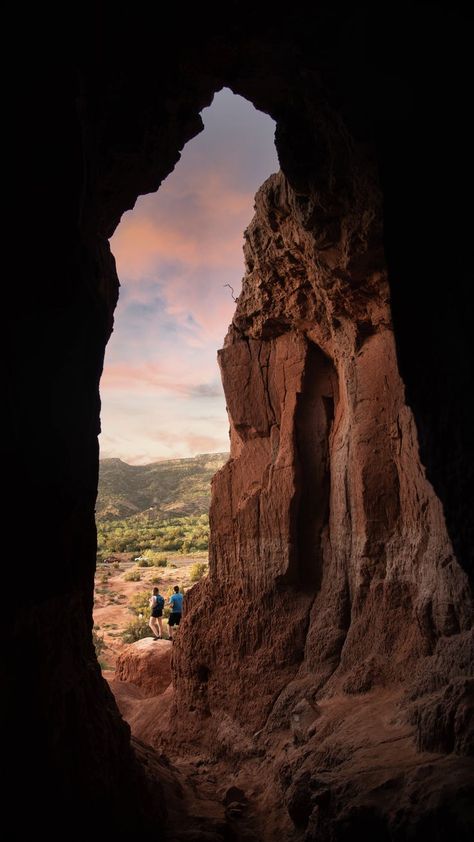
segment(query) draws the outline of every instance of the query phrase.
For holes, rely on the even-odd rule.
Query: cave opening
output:
[[[52,548],[48,564],[40,567],[28,552],[28,594],[5,605],[9,643],[5,642],[11,707],[6,721],[15,740],[8,783],[23,793],[26,756],[34,779],[24,824],[62,833],[59,804],[83,831],[155,830],[191,816],[197,838],[252,838],[245,810],[268,821],[253,838],[348,839],[355,830],[396,839],[469,838],[472,831],[472,729],[469,724],[472,665],[472,604],[465,570],[472,569],[472,439],[465,395],[471,394],[467,215],[462,210],[469,161],[467,27],[456,10],[392,8],[389,28],[364,8],[356,15],[318,3],[307,16],[290,9],[270,21],[262,8],[235,17],[230,30],[216,14],[190,10],[185,32],[179,8],[157,50],[157,32],[139,15],[115,13],[81,43],[75,66],[50,75],[39,60],[20,103],[25,115],[23,171],[43,201],[31,233],[33,267],[16,286],[9,342],[15,354],[7,465],[11,470],[11,525],[25,532],[24,487],[29,488],[28,530],[41,548]],[[119,218],[142,193],[155,190],[172,168],[184,144],[200,130],[199,113],[224,83],[275,117],[283,176],[274,179],[259,201],[257,223],[249,233],[249,286],[221,361],[225,377],[245,383],[246,402],[232,393],[233,459],[215,483],[213,566],[222,588],[198,585],[189,604],[192,639],[177,641],[173,657],[180,688],[169,746],[187,744],[204,762],[189,769],[188,783],[198,777],[220,800],[219,814],[193,816],[194,803],[167,761],[130,736],[97,669],[90,633],[95,550],[94,507],[97,485],[98,383],[118,285],[107,242]],[[297,557],[295,491],[312,518],[311,489],[299,486],[297,421],[308,340],[323,350],[337,371],[339,396],[329,437],[330,489],[321,578],[311,595],[280,585]],[[223,793],[221,763],[232,771],[232,785]],[[315,459],[302,429],[299,451]],[[332,396],[322,395],[330,418]]]
[[[279,167],[273,138],[276,123],[242,97],[224,87],[201,112],[205,130],[187,143],[174,169],[156,193],[138,197],[135,207],[124,215],[110,242],[121,287],[101,380],[101,424],[99,490],[96,508],[98,545],[94,600],[94,641],[102,671],[116,691],[119,708],[127,710],[125,683],[133,683],[132,696],[140,686],[145,695],[163,692],[170,681],[170,650],[167,645],[160,663],[165,676],[155,681],[128,662],[123,648],[138,641],[171,640],[169,600],[176,582],[184,595],[208,570],[208,516],[211,476],[226,462],[229,445],[227,414],[216,355],[232,320],[244,272],[243,233],[252,219],[255,191]],[[149,622],[151,593],[156,586],[165,601],[160,624]],[[200,665],[195,673],[200,684],[207,682],[208,667]],[[158,667],[150,657],[150,673]]]

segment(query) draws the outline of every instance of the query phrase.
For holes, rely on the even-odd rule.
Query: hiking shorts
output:
[[[171,612],[169,616],[168,624],[171,626],[179,625],[180,624],[181,616],[181,612]]]
[[[154,618],[161,618],[163,615],[163,609],[154,608],[151,615]]]

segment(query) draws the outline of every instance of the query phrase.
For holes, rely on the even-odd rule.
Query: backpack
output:
[[[163,596],[161,595],[156,595],[155,598],[156,602],[155,603],[155,607],[159,609],[163,609],[165,601]]]

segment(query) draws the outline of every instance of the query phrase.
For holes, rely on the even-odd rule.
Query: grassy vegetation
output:
[[[107,665],[101,657],[106,645],[103,635],[99,635],[100,626],[95,626],[92,632],[93,642],[95,649],[97,659],[100,666],[102,670],[107,669]]]
[[[120,520],[98,521],[98,562],[117,552],[130,552],[140,556],[145,556],[145,563],[139,563],[141,567],[153,565],[166,566],[166,559],[162,554],[168,552],[181,552],[185,554],[201,551],[207,551],[209,536],[209,519],[207,514],[171,518],[166,520],[145,521],[138,516]]]
[[[167,567],[168,563],[167,557],[162,553],[150,549],[146,549],[143,553],[138,563],[138,567],[149,567],[153,566],[162,567]]]
[[[207,574],[208,570],[208,564],[203,562],[196,562],[191,566],[190,573],[190,582],[194,583],[200,580],[203,576]]]
[[[124,643],[126,644],[133,643],[143,638],[150,637],[152,633],[148,624],[148,617],[142,616],[144,617],[135,617],[125,628],[121,636]]]
[[[226,462],[227,454],[203,454],[190,459],[174,459],[140,466],[130,465],[118,459],[101,460],[96,514],[98,533],[98,563],[117,553],[130,553],[136,558],[138,567],[167,566],[166,553],[178,553],[188,554],[208,551],[209,529],[208,511],[210,500],[210,485],[213,474]],[[116,565],[121,559],[115,559]]]
[[[127,572],[124,576],[124,581],[136,582],[141,580],[141,574],[139,570],[137,569],[131,569],[131,570]]]

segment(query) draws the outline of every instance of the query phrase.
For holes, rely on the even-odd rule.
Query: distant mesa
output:
[[[194,457],[159,461],[144,465],[130,465],[117,457],[100,460],[99,486],[96,507],[96,518],[101,521],[125,519],[134,516],[144,520],[207,514],[210,502],[210,482],[215,473],[224,465],[228,458],[228,453],[198,454]]]

